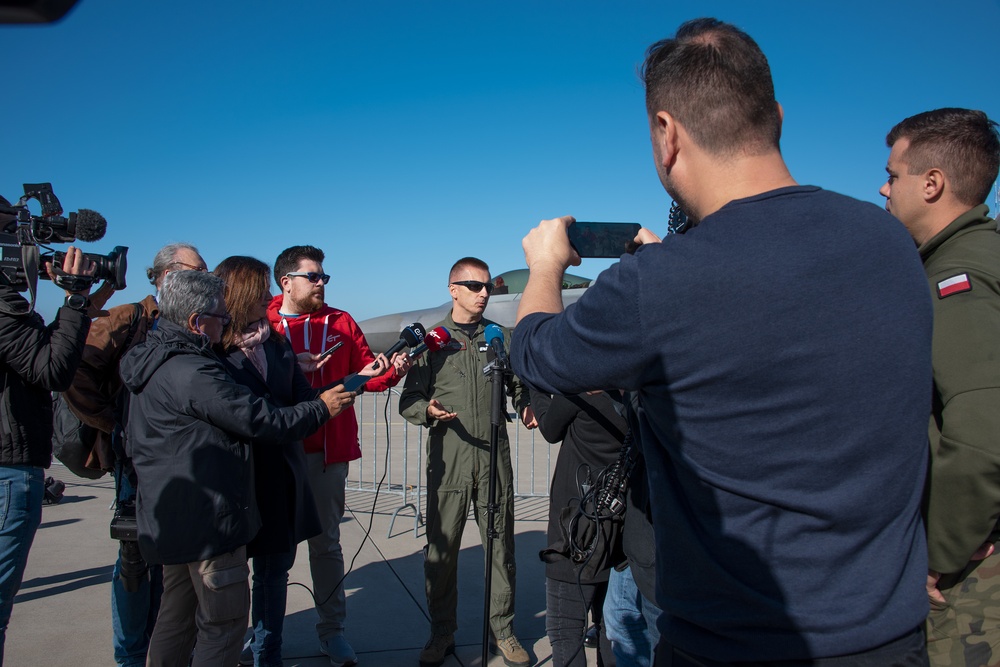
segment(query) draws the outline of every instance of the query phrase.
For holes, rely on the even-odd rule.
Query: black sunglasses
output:
[[[450,284],[455,285],[461,285],[473,292],[478,293],[484,288],[485,288],[488,295],[493,293],[495,287],[492,282],[484,282],[468,280],[464,281],[457,281]]]
[[[292,272],[285,274],[288,277],[305,277],[310,283],[319,283],[320,281],[325,285],[329,283],[331,275],[323,273],[323,274],[315,272]]]

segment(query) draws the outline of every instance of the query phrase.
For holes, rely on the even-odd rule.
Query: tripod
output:
[[[504,420],[510,420],[506,412],[505,378],[513,375],[506,355],[499,354],[484,368],[483,373],[489,376],[492,384],[490,417],[491,427],[487,515],[486,542],[483,546],[485,554],[484,610],[482,652],[482,667],[488,665],[488,647],[490,627],[491,595],[493,555],[493,541],[499,537],[496,528],[496,517],[499,510],[496,498],[497,493],[498,455],[500,429],[505,426]]]

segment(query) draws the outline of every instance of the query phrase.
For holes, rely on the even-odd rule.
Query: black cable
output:
[[[388,414],[388,409],[391,399],[391,389],[386,394],[386,401],[383,412],[384,420],[386,427],[386,449],[383,474],[376,488],[372,508],[369,519],[369,523],[362,541],[351,560],[349,567],[327,597],[321,602],[317,602],[314,592],[307,586],[299,582],[289,582],[286,587],[299,586],[305,589],[313,600],[315,606],[320,606],[330,600],[353,570],[354,564],[366,542],[369,540],[381,487],[385,480],[388,470],[388,462],[390,447],[390,430]],[[345,509],[349,509],[346,504],[345,498]],[[351,509],[352,515],[356,516]]]

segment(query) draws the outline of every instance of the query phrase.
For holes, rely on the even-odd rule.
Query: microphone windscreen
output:
[[[87,209],[80,209],[76,217],[76,226],[75,235],[79,240],[88,242],[100,240],[105,234],[107,225],[106,220],[103,216],[95,211]]]
[[[495,324],[490,324],[485,327],[484,333],[487,343],[492,344],[494,340],[499,339],[502,346],[503,342],[503,333],[501,328]]]
[[[424,339],[424,343],[429,351],[438,351],[450,342],[451,338],[450,332],[444,326],[439,326],[429,331]]]
[[[407,346],[411,348],[417,346],[423,341],[425,334],[423,325],[419,323],[415,323],[405,328],[404,328],[400,335],[400,338],[405,341]]]

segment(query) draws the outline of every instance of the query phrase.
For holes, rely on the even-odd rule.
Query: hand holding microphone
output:
[[[384,367],[386,371],[389,365],[388,360],[396,353],[408,347],[411,348],[417,346],[424,340],[425,332],[423,325],[417,322],[406,327],[401,331],[399,340],[383,355],[380,355],[372,366],[372,370],[376,372],[383,366],[383,360],[385,360]]]

